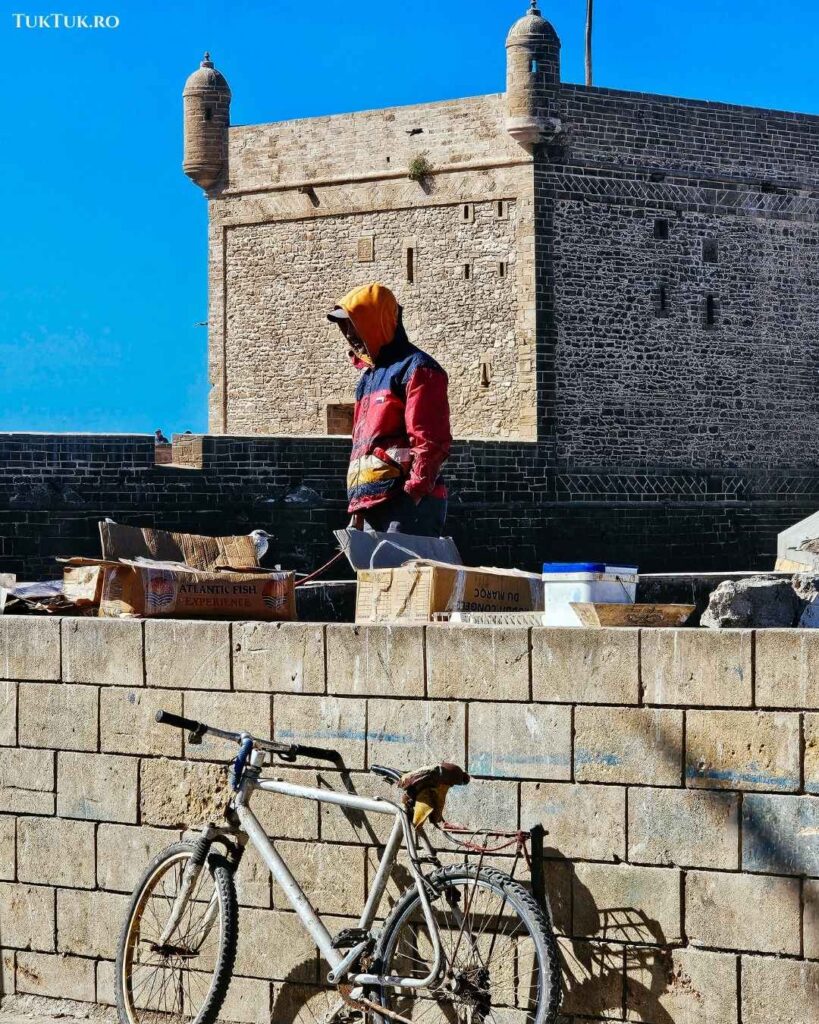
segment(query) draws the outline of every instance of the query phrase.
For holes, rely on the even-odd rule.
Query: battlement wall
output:
[[[371,795],[390,792],[367,769],[379,762],[405,769],[446,759],[465,765],[474,781],[450,793],[450,819],[511,830],[541,824],[548,830],[543,867],[565,975],[566,1022],[636,1019],[665,1024],[801,1024],[816,1019],[819,997],[819,635],[810,631],[563,630],[484,627],[363,627],[347,625],[61,619],[0,617],[0,992],[112,1003],[114,951],[129,893],[147,862],[185,828],[216,814],[226,796],[224,766],[233,751],[215,740],[194,748],[152,719],[160,707],[221,726],[340,750],[346,774],[318,763],[267,770],[280,778]],[[289,1020],[317,991],[325,966],[252,850],[239,868],[240,948],[224,1018],[251,1024]],[[252,804],[320,911],[337,929],[352,924],[372,880],[384,833],[334,808],[259,794]],[[402,874],[388,889],[391,902],[405,882]]]

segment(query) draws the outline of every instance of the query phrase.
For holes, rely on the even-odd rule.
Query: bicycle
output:
[[[223,825],[206,824],[194,830],[194,838],[174,843],[155,857],[134,890],[119,943],[114,980],[120,1024],[214,1024],[226,997],[236,957],[239,911],[233,878],[248,842],[256,848],[330,968],[321,995],[333,998],[321,1016],[323,1024],[370,1020],[377,1024],[416,1024],[421,1017],[439,1016],[443,1024],[537,1024],[554,1024],[561,994],[557,946],[548,911],[512,876],[479,863],[443,867],[425,830],[425,819],[440,820],[448,784],[465,784],[470,778],[458,767],[446,764],[404,775],[396,769],[373,765],[371,771],[404,792],[401,802],[302,785],[261,775],[269,756],[291,764],[300,757],[341,763],[336,751],[256,738],[245,732],[230,732],[159,710],[156,721],[189,732],[189,742],[198,743],[206,733],[240,745],[229,771],[230,791]],[[394,815],[394,822],[358,924],[331,935],[249,806],[256,791],[327,803],[364,813]],[[401,847],[405,850],[412,882],[391,908],[380,930],[374,927],[387,882]],[[487,839],[482,847],[467,841],[458,844],[487,853]]]

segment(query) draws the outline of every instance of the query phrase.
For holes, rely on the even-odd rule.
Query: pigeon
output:
[[[266,530],[257,529],[252,531],[249,535],[252,539],[256,550],[257,557],[260,562],[268,550],[269,540],[272,536]]]

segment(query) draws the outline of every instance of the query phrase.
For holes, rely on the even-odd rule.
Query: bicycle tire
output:
[[[493,868],[482,868],[479,872],[475,866],[462,864],[436,870],[427,880],[430,893],[440,897],[448,887],[470,885],[483,885],[504,896],[501,908],[508,902],[516,911],[532,939],[539,961],[539,971],[542,979],[537,1009],[527,1020],[527,1024],[555,1024],[559,1012],[562,995],[559,952],[556,938],[548,914],[527,889],[508,875]],[[390,962],[396,949],[400,930],[404,922],[410,922],[413,911],[421,908],[417,889],[413,886],[404,892],[393,907],[380,934],[375,953],[375,961],[379,973],[392,974]],[[389,1008],[389,999],[395,992],[382,988],[375,997],[381,1005]],[[380,1024],[395,1024],[387,1017],[380,1017]],[[433,900],[432,907],[435,914],[437,901]]]
[[[213,974],[206,996],[196,1015],[190,1018],[189,1024],[214,1024],[223,1005],[231,980],[236,957],[238,938],[238,907],[232,866],[225,857],[211,849],[202,870],[209,872],[219,900],[219,939]],[[152,882],[161,878],[160,869],[169,866],[186,854],[190,857],[195,847],[195,842],[182,841],[171,845],[159,853],[148,865],[134,890],[119,940],[115,969],[115,997],[120,1024],[146,1024],[152,1012],[158,1017],[161,1012],[148,1009],[135,1015],[130,990],[125,978],[126,958],[135,915],[143,900],[150,898]]]

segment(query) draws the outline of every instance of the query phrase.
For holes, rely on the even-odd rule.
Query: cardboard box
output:
[[[99,525],[102,556],[103,560],[118,561],[145,559],[156,561],[183,563],[196,569],[213,570],[220,566],[256,567],[259,563],[254,540],[248,535],[213,537],[122,525],[103,520]]]
[[[357,573],[356,623],[399,621],[409,623],[428,623],[436,612],[478,611],[487,612],[510,611],[543,611],[543,581],[539,574],[486,567],[465,567],[441,563],[423,562],[392,569],[362,570]]]
[[[63,570],[63,594],[66,599],[79,607],[99,605],[101,599],[104,570],[103,566],[99,564],[88,564],[88,560],[80,559],[70,559],[64,561]]]
[[[291,620],[296,618],[294,572],[272,572],[261,569],[246,572],[232,571],[205,572],[161,563],[107,562],[104,567],[100,615],[106,617],[199,617],[274,620]]]

